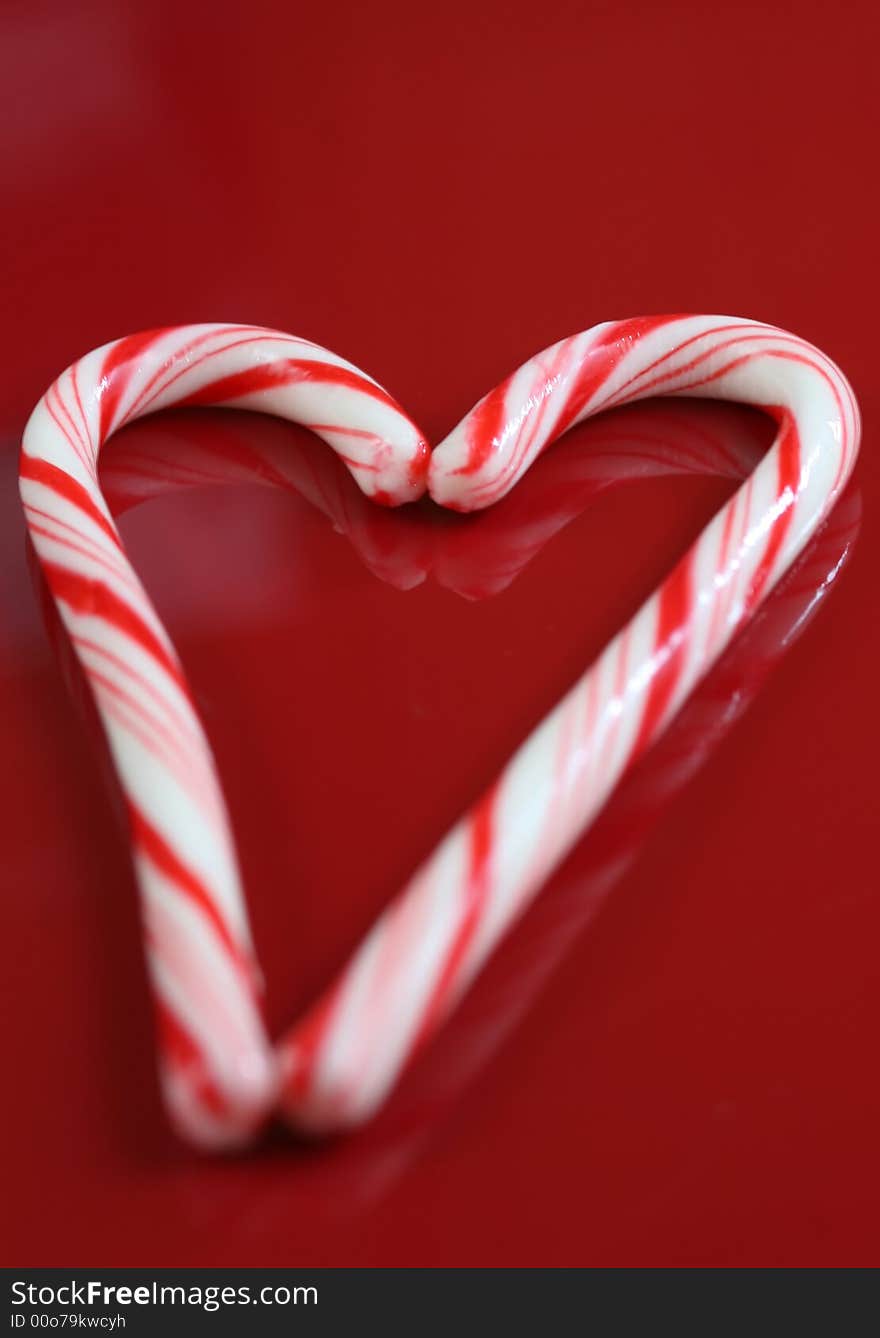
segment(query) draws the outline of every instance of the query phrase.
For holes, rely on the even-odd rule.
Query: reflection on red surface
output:
[[[429,503],[411,512],[390,513],[365,499],[337,457],[305,433],[274,421],[241,414],[166,414],[109,443],[102,459],[102,487],[115,516],[163,495],[221,486],[259,485],[302,497],[347,538],[367,572],[399,591],[409,591],[429,577],[468,600],[490,599],[507,589],[554,536],[586,510],[601,491],[639,478],[715,475],[733,486],[752,471],[762,451],[763,425],[727,405],[648,405],[627,409],[587,423],[574,441],[542,458],[513,494],[477,520],[451,519]],[[627,869],[666,806],[688,784],[752,700],[770,671],[801,634],[836,580],[856,540],[862,511],[858,493],[850,491],[762,610],[700,686],[667,734],[623,783],[608,808],[518,930],[514,942],[489,969],[489,982],[447,1027],[386,1117],[367,1156],[344,1157],[336,1170],[352,1203],[367,1204],[403,1172],[443,1113],[455,1103],[527,1011],[553,971]],[[101,730],[84,680],[37,565],[31,567],[53,644],[102,754]],[[110,787],[117,789],[112,767],[104,757]]]

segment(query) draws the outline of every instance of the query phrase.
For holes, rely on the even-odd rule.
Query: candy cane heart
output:
[[[35,550],[101,714],[129,810],[151,976],[159,1016],[162,1082],[175,1125],[199,1144],[224,1145],[247,1139],[275,1101],[296,1127],[320,1133],[356,1125],[378,1106],[408,1061],[453,1006],[504,932],[593,818],[624,771],[654,738],[799,552],[846,482],[858,448],[859,428],[856,404],[844,377],[820,352],[785,332],[731,318],[672,316],[598,326],[535,357],[476,406],[433,455],[426,476],[435,501],[466,511],[486,507],[509,490],[543,449],[570,426],[595,412],[650,395],[710,395],[762,405],[781,426],[772,449],[648,602],[517,752],[497,779],[386,909],[334,983],[273,1050],[262,1026],[258,979],[227,819],[212,759],[175,653],[124,553],[97,484],[96,453],[110,431],[145,412],[174,404],[230,403],[275,412],[311,427],[337,450],[366,494],[390,503],[416,497],[424,485],[427,460],[421,435],[386,393],[355,369],[303,340],[243,327],[193,327],[132,337],[82,359],[51,387],[28,423],[22,450],[21,489]]]

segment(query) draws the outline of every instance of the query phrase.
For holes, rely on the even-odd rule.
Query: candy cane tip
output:
[[[419,496],[426,490],[431,458],[431,449],[426,438],[420,437],[416,443],[413,453],[409,473],[409,481],[413,489],[419,489]]]
[[[414,442],[402,447],[387,447],[376,452],[376,456],[380,463],[378,469],[375,462],[362,469],[350,463],[349,467],[356,482],[366,496],[377,505],[388,508],[396,508],[419,500],[426,493],[429,467],[431,456],[430,447],[424,438],[420,437]]]
[[[180,1064],[164,1062],[160,1067],[160,1082],[172,1126],[182,1140],[209,1151],[238,1150],[253,1142],[266,1125],[278,1101],[279,1073],[270,1049],[249,1049],[223,1056],[222,1072],[210,1072],[202,1061]]]
[[[360,1126],[370,1118],[379,1104],[379,1099],[366,1106],[360,1099],[355,1086],[329,1085],[313,1093],[305,1100],[297,1100],[290,1096],[280,1098],[279,1111],[285,1123],[297,1135],[306,1139],[315,1139],[340,1136]]]
[[[279,1049],[279,1070],[280,1086],[277,1111],[286,1124],[297,1134],[308,1139],[338,1135],[359,1126],[372,1114],[381,1099],[381,1093],[371,1099],[375,1085],[365,1085],[347,1064],[338,1062],[315,1069],[310,1043],[304,1047],[296,1042],[287,1041]]]
[[[475,472],[469,469],[466,444],[462,441],[460,433],[457,429],[433,451],[427,473],[427,491],[435,503],[448,509],[463,514],[484,509],[497,499],[496,493],[485,495],[478,492],[483,470]]]

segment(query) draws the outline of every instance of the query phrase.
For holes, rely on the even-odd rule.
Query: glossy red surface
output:
[[[0,126],[7,199],[0,421],[3,898],[7,1182],[3,1262],[61,1264],[876,1264],[878,1078],[873,1060],[880,1002],[876,978],[876,537],[874,231],[870,207],[872,11],[766,8],[758,19],[688,5],[534,9],[394,6],[305,11],[284,6],[91,6],[15,9],[0,60],[10,111]],[[133,329],[191,319],[239,319],[296,330],[355,359],[399,396],[434,440],[524,355],[601,318],[663,309],[732,311],[781,324],[819,343],[853,379],[868,425],[853,487],[764,626],[733,652],[548,889],[375,1125],[343,1143],[303,1148],[280,1136],[248,1159],[210,1162],[176,1146],[159,1110],[132,874],[110,784],[55,658],[29,567],[15,485],[15,449],[26,414],[54,374],[86,349]],[[327,467],[323,448],[283,425],[232,414],[191,414],[134,426],[108,448],[103,478],[119,509],[132,502],[132,469],[151,498],[125,513],[121,530],[187,666],[224,776],[276,1027],[314,995],[383,901],[666,570],[732,488],[732,478],[654,475],[580,493],[570,524],[525,543],[522,520],[556,515],[590,453],[627,452],[625,414],[578,429],[494,515],[367,514]],[[762,449],[773,428],[748,410],[661,404],[628,424],[661,457],[700,433],[741,452]],[[242,443],[251,453],[287,453],[324,479],[341,533],[294,490],[260,487],[228,469]],[[846,549],[849,555],[806,628],[789,633]],[[194,463],[222,486],[170,487]]]

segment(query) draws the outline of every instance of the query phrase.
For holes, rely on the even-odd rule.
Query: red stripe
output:
[[[562,382],[562,374],[568,355],[571,341],[566,341],[556,352],[549,366],[544,363],[544,354],[538,358],[541,369],[540,383],[532,393],[532,398],[537,397],[537,405],[523,422],[513,449],[503,469],[501,477],[505,480],[519,471],[521,463],[540,434],[542,421],[546,417],[549,402],[556,386]],[[556,427],[544,443],[544,448],[560,434]],[[498,486],[499,479],[494,486]]]
[[[149,697],[170,719],[176,732],[188,735],[197,747],[198,739],[192,724],[178,712],[174,705],[145,677],[137,672],[119,656],[115,654],[108,648],[86,637],[77,635],[73,638],[78,651],[90,651],[120,670],[136,685],[139,692]]]
[[[788,338],[795,344],[803,343],[795,336],[788,336],[784,331],[755,322],[738,325],[726,324],[709,328],[687,338],[635,373],[620,386],[610,402],[615,404],[619,402],[629,387],[690,346],[702,340],[733,333],[733,339],[725,343],[717,343],[688,363],[671,372],[665,373],[650,383],[653,385],[676,376],[692,368],[715,353],[742,339]],[[636,393],[637,398],[648,397],[643,386]]]
[[[576,371],[567,399],[548,444],[563,434],[581,414],[589,401],[638,339],[669,323],[682,319],[676,315],[632,319],[614,323],[591,344],[581,365]],[[505,404],[512,382],[518,373],[514,373],[487,395],[471,413],[468,429],[469,454],[466,464],[457,472],[463,474],[475,473],[491,455],[493,445],[502,435],[505,425]],[[567,339],[560,350],[558,360],[563,360],[572,342]]]
[[[70,570],[56,563],[43,562],[43,571],[55,599],[62,601],[80,615],[92,615],[100,617],[134,640],[162,666],[189,700],[189,693],[180,668],[173,654],[135,610],[101,581]]]
[[[464,890],[464,905],[460,923],[424,1013],[420,1029],[413,1048],[417,1048],[429,1035],[445,1010],[449,994],[478,929],[485,910],[490,888],[490,865],[494,833],[494,812],[498,790],[497,782],[486,792],[473,811],[470,821],[470,866]]]
[[[86,440],[89,451],[93,451],[93,444],[91,438],[88,420],[84,409],[77,379],[77,370],[78,364],[74,363],[70,369],[70,376],[78,409],[82,422],[83,428],[85,432]],[[70,415],[72,423],[72,415]]]
[[[184,1078],[199,1102],[214,1115],[225,1117],[229,1112],[228,1103],[207,1072],[204,1056],[196,1043],[174,1015],[158,996],[154,996],[156,1023],[160,1050],[167,1065],[175,1069],[180,1077]]]
[[[192,353],[213,340],[228,334],[239,334],[247,327],[233,326],[212,326],[201,334],[191,339],[157,369],[146,381],[130,404],[122,421],[127,422],[140,416],[149,409],[149,404],[167,390],[173,382],[203,363],[207,357],[213,356],[229,348],[256,341],[250,338],[238,340],[234,343],[203,356],[195,363],[187,361],[172,374],[157,391],[156,387],[163,377],[173,366],[175,357],[179,354],[188,359]],[[185,328],[178,333],[185,332]]]
[[[58,380],[48,390],[45,397],[45,404],[50,414],[81,462],[88,467],[88,447],[74,421],[69,409],[60,392]],[[52,406],[52,397],[69,425],[70,431],[65,427]]]
[[[799,490],[801,470],[801,452],[799,435],[795,419],[789,412],[770,407],[767,411],[779,417],[781,424],[780,434],[777,440],[778,468],[777,497],[774,519],[765,551],[750,583],[744,602],[744,616],[748,616],[763,597],[784,540],[790,528],[795,501]]]
[[[164,838],[150,822],[132,799],[127,798],[127,806],[134,842],[161,873],[171,881],[195,903],[209,921],[229,954],[249,983],[255,981],[256,973],[248,952],[236,942],[201,880],[183,864]]]
[[[729,501],[725,509],[717,572],[726,571],[738,505],[743,505],[745,515],[748,511],[748,502],[750,494],[750,482]],[[715,646],[718,634],[718,628],[728,604],[724,589],[717,591],[710,621],[707,643],[711,647]],[[728,581],[728,592],[731,585]]]
[[[692,586],[693,549],[676,566],[658,592],[659,610],[654,655],[659,661],[659,666],[653,676],[642,716],[638,734],[631,753],[632,762],[650,743],[664,720],[683,668],[687,648],[688,628],[693,605]]]
[[[470,413],[467,431],[468,441],[468,457],[466,463],[458,472],[465,475],[477,472],[485,463],[490,456],[494,445],[503,432],[506,400],[513,377],[508,377],[485,396]]]
[[[22,453],[20,460],[19,477],[47,487],[85,513],[113,542],[116,547],[120,547],[119,537],[111,522],[99,508],[86,488],[57,466],[41,459]]]
[[[91,665],[87,671],[89,681],[98,697],[98,688],[106,695],[103,705],[108,713],[121,722],[128,731],[136,736],[150,753],[164,762],[170,771],[183,779],[185,783],[192,779],[194,768],[192,758],[183,750],[175,733],[150,714],[137,696],[133,696],[116,682]],[[80,645],[75,638],[75,647]]]
[[[693,389],[711,384],[751,361],[766,358],[774,358],[796,362],[819,374],[829,387],[837,405],[842,427],[845,432],[845,413],[842,399],[832,377],[814,358],[803,353],[774,348],[755,351],[739,355],[717,370],[697,379],[676,385],[674,392],[655,389],[662,383],[671,380],[676,380],[714,355],[736,345],[765,338],[765,334],[738,336],[714,347],[695,358],[685,366],[657,378],[626,395],[617,392],[603,408],[616,407],[653,396],[673,393],[684,396]],[[824,357],[804,344],[794,336],[785,336],[795,345],[800,344],[817,356]],[[766,406],[753,405],[758,409]]]
[[[92,545],[85,546],[88,542],[78,535],[79,543],[65,536],[58,534],[57,530],[38,523],[33,517],[42,514],[28,505],[25,509],[28,519],[28,528],[31,536],[40,536],[61,547],[78,554],[90,562],[95,563],[101,568],[112,574],[117,574],[112,564]],[[63,524],[51,516],[47,516],[53,525]]]
[[[111,432],[120,401],[131,379],[136,361],[143,355],[146,350],[169,332],[167,327],[144,331],[120,339],[109,349],[102,366],[99,386],[100,394],[99,442],[103,443]]]
[[[318,1053],[331,1022],[342,988],[341,981],[329,989],[308,1012],[303,1020],[296,1026],[290,1039],[285,1043],[284,1050],[287,1057],[295,1056],[295,1068],[286,1078],[284,1084],[285,1096],[296,1102],[302,1102],[311,1085]]]
[[[421,434],[419,429],[409,419],[411,426],[420,434],[409,464],[408,473],[409,482],[417,488],[424,482],[429,468],[431,452],[427,442]],[[371,442],[374,446],[379,447],[383,444],[382,438],[373,431],[324,423],[309,423],[302,425],[319,435],[327,433]],[[335,448],[337,456],[352,469],[377,472],[382,468],[381,464],[356,460],[343,454],[339,449]],[[386,495],[373,493],[372,500],[381,501],[383,496],[393,505],[393,500]]]
[[[258,364],[210,382],[176,402],[181,406],[215,405],[225,401],[237,399],[265,390],[298,383],[313,382],[356,390],[400,412],[399,407],[388,393],[354,371],[326,362],[301,359],[277,359],[271,362]]]
[[[79,461],[88,467],[88,463],[77,439],[73,437],[53,407],[51,391],[55,388],[51,386],[44,400],[48,413]]]
[[[640,339],[669,324],[684,319],[679,315],[634,318],[613,323],[590,347],[584,360],[575,377],[567,402],[555,428],[555,437],[561,436],[583,412],[587,404],[610,376],[622,360],[631,353],[633,347]]]

